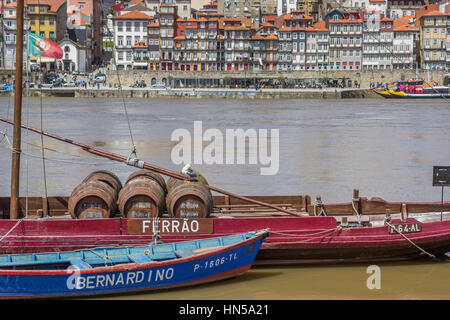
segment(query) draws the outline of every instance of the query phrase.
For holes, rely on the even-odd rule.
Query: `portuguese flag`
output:
[[[63,56],[63,52],[60,46],[56,42],[46,39],[35,34],[30,32],[28,35],[28,56],[39,57],[48,57],[56,59],[61,59]]]

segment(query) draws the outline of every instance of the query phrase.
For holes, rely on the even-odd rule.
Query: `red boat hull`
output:
[[[211,218],[209,223],[213,226],[209,231],[202,233],[181,232],[161,234],[161,240],[168,242],[214,237],[260,229],[269,228],[270,233],[257,256],[256,264],[269,264],[332,262],[357,262],[419,258],[422,252],[397,233],[389,233],[388,226],[372,227],[356,227],[344,228],[338,227],[334,217],[265,217],[263,218]],[[24,220],[0,220],[0,253],[13,253],[59,251],[75,250],[92,247],[118,245],[140,245],[150,243],[153,238],[152,234],[133,234],[131,224],[141,223],[144,219],[133,219],[115,218],[113,219],[91,219],[81,220],[59,219]],[[405,234],[409,239],[429,253],[435,255],[442,255],[450,250],[450,220],[421,223],[421,232]],[[417,220],[409,218],[405,223],[418,223]],[[401,221],[391,221],[392,225]]]

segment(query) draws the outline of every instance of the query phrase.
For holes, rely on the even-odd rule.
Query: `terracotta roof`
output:
[[[404,16],[401,18],[397,19],[393,21],[394,30],[397,31],[403,31],[398,29],[402,27],[408,28],[408,31],[417,30],[415,23],[415,16]],[[405,31],[407,30],[402,30]]]
[[[59,41],[58,42],[59,46],[62,42],[68,41],[75,45],[76,46],[83,49],[87,49],[88,48],[80,44],[79,43],[72,40],[68,38],[65,38]]]
[[[17,4],[16,2],[12,2],[8,4],[4,4],[3,7],[6,8],[16,8]]]
[[[315,31],[328,31],[328,29],[326,27],[326,22],[324,21],[320,21],[313,25],[313,28],[317,30]]]
[[[278,29],[279,32],[288,31],[292,31],[292,28],[285,27],[281,27],[283,28]]]
[[[245,26],[225,26],[224,29],[229,30],[249,30],[249,28]]]
[[[269,23],[264,23],[260,25],[260,28],[264,27],[275,28],[276,28],[273,24]]]
[[[418,31],[418,29],[414,26],[394,26],[394,31],[397,32],[411,32]]]
[[[438,11],[431,11],[433,12],[429,12],[423,15],[424,16],[448,16],[449,14]]]
[[[55,12],[59,9],[60,6],[66,2],[66,0],[25,0],[25,5],[31,5],[29,4],[36,5],[49,5],[50,7],[50,11]]]
[[[112,18],[114,19],[118,19],[137,20],[150,20],[153,18],[149,16],[148,15],[136,10],[134,10],[132,11]]]

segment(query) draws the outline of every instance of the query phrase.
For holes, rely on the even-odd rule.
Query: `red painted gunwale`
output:
[[[275,251],[283,252],[272,259],[282,260],[284,255],[290,255],[302,252],[306,249],[314,250],[314,258],[328,260],[330,253],[338,256],[349,250],[355,250],[359,251],[352,256],[365,255],[368,250],[384,250],[383,256],[392,257],[390,251],[395,250],[402,254],[406,253],[410,255],[412,249],[420,253],[399,234],[389,234],[388,226],[348,228],[337,228],[337,223],[335,217],[270,217],[240,218],[213,218],[214,228],[214,234],[173,234],[161,235],[162,240],[166,242],[173,242],[221,236],[268,228],[270,232],[262,246],[256,258],[256,263],[265,256]],[[127,234],[127,223],[129,219],[123,218],[111,218],[107,219],[65,220],[61,219],[45,220],[22,220],[18,226],[4,239],[0,243],[0,253],[14,253],[52,251],[65,251],[102,246],[119,245],[145,245],[152,241],[152,235],[133,235]],[[450,251],[450,220],[427,222],[421,223],[423,231],[416,233],[408,233],[407,237],[419,245],[422,245],[438,254]],[[16,225],[17,220],[0,220],[0,238],[8,232]],[[409,218],[404,222],[417,222],[414,218]],[[401,220],[392,220],[391,224],[399,223]],[[376,251],[376,258],[380,257]]]

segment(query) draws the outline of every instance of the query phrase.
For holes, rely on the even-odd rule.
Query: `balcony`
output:
[[[148,57],[134,57],[133,60],[135,62],[142,63],[146,63],[148,61]]]

